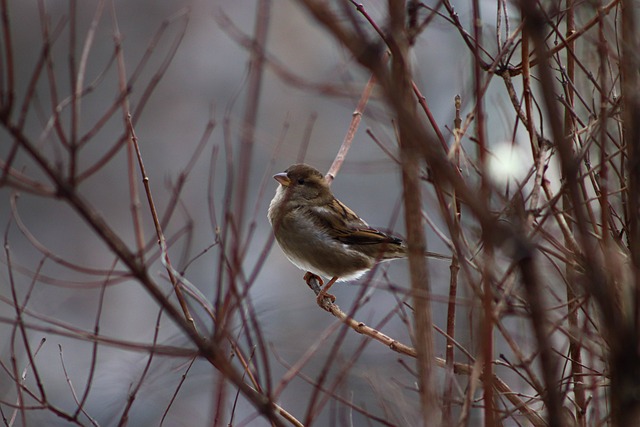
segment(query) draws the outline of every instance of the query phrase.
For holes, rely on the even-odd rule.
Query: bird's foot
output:
[[[335,302],[336,298],[334,295],[328,293],[328,291],[336,281],[339,277],[335,276],[324,286],[322,288],[317,294],[317,302],[320,307],[330,312],[329,306]]]
[[[321,308],[325,308],[325,298],[331,299],[330,300],[331,304],[335,302],[336,298],[334,295],[328,293],[323,290],[321,290],[319,294],[317,296],[317,303]]]
[[[314,274],[310,272],[306,272],[304,276],[304,279],[307,284],[310,285],[309,282],[312,278],[314,278],[318,281],[320,286],[322,286],[325,284],[324,283],[321,277]]]

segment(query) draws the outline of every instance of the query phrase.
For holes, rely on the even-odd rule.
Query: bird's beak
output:
[[[280,183],[283,187],[287,187],[289,186],[291,181],[285,172],[274,174],[273,178]]]

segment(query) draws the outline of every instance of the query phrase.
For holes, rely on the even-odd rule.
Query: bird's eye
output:
[[[303,185],[305,182],[306,181],[302,178],[299,178],[297,181],[297,182],[299,185]]]

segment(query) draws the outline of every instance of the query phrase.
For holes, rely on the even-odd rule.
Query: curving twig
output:
[[[414,358],[418,357],[415,349],[367,325],[363,322],[357,320],[347,315],[339,306],[332,302],[329,297],[324,297],[322,304],[323,308],[356,332],[369,337],[381,343],[396,352]],[[516,410],[529,420],[535,426],[547,426],[547,423],[537,411],[533,409],[524,401],[502,380],[496,374],[492,374],[490,381],[494,389],[513,404]],[[474,375],[474,365],[456,362],[453,362],[453,373],[463,375]],[[321,290],[321,286],[316,276],[308,277],[307,283],[317,296]],[[434,357],[434,361],[437,366],[441,368],[447,368],[447,361],[439,357]],[[476,378],[478,382],[481,375]]]

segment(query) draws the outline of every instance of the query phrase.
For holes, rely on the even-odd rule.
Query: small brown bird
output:
[[[306,164],[293,164],[285,172],[274,175],[274,179],[280,183],[269,206],[268,217],[279,245],[290,261],[299,268],[316,275],[331,278],[318,295],[317,300],[321,306],[325,295],[335,301],[335,297],[326,292],[337,281],[344,281],[358,278],[378,262],[400,258],[407,256],[407,248],[402,240],[384,233],[371,227],[350,209],[334,197],[328,183],[319,171]]]

